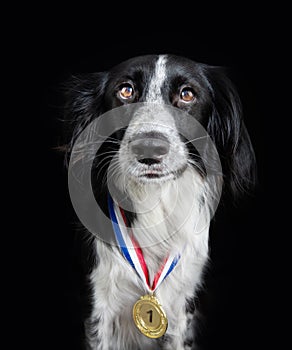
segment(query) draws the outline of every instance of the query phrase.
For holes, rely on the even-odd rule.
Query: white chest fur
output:
[[[147,264],[151,282],[162,261],[170,250],[175,250],[181,253],[181,259],[169,276],[164,280],[155,293],[166,313],[168,320],[167,334],[173,338],[173,345],[169,349],[183,349],[182,339],[186,329],[186,315],[185,308],[186,300],[194,296],[195,291],[201,280],[202,271],[208,256],[208,220],[200,204],[204,191],[204,185],[195,172],[190,169],[185,172],[181,179],[167,185],[161,193],[161,201],[156,205],[154,210],[141,210],[141,206],[145,209],[145,201],[141,200],[143,196],[143,190],[131,186],[132,190],[131,196],[139,197],[140,201],[136,204],[137,220],[133,224],[139,228],[136,237],[140,244]],[[90,277],[93,288],[93,300],[94,304],[91,321],[98,320],[97,329],[88,329],[88,336],[92,349],[99,350],[107,350],[156,349],[156,341],[143,336],[136,327],[132,318],[132,307],[139,298],[147,293],[146,287],[130,265],[124,258],[117,247],[107,245],[97,239],[96,246],[100,262]],[[148,195],[147,205],[151,204],[151,188],[146,194]],[[97,332],[95,336],[89,335],[90,331]]]

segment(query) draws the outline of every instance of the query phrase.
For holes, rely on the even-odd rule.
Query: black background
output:
[[[15,76],[11,81],[13,89],[10,109],[15,112],[18,124],[18,131],[25,139],[25,146],[17,145],[17,174],[15,182],[19,199],[17,209],[23,214],[19,222],[15,222],[15,237],[21,236],[14,243],[17,259],[10,259],[11,274],[24,289],[21,299],[16,291],[13,306],[24,306],[23,312],[19,312],[19,319],[7,323],[12,335],[12,341],[28,342],[30,348],[43,349],[81,349],[80,341],[82,336],[82,309],[81,304],[83,270],[78,238],[73,232],[74,213],[68,195],[66,172],[61,154],[54,149],[62,140],[61,104],[62,98],[59,87],[71,74],[105,70],[125,59],[142,54],[170,53],[185,56],[199,62],[227,67],[231,78],[236,86],[242,101],[245,121],[257,156],[259,182],[256,192],[235,207],[227,203],[218,211],[210,240],[211,265],[206,278],[206,290],[201,296],[202,323],[199,339],[201,350],[260,348],[263,339],[259,336],[263,317],[261,303],[264,296],[261,291],[263,248],[266,233],[261,229],[263,198],[263,142],[262,80],[264,61],[263,54],[266,35],[253,11],[245,13],[240,9],[222,16],[214,10],[212,16],[210,10],[203,12],[184,4],[170,15],[158,14],[152,9],[142,16],[143,9],[133,16],[119,14],[119,10],[93,8],[86,12],[78,8],[74,16],[65,10],[44,8],[35,16],[24,17],[18,24],[15,39],[10,41],[10,48],[6,53],[11,59]],[[25,195],[19,195],[24,188]],[[22,229],[16,229],[18,223]]]

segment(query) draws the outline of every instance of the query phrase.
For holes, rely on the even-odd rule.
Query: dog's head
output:
[[[242,118],[240,99],[231,82],[220,68],[194,62],[186,58],[170,55],[148,55],[130,59],[116,66],[107,72],[87,74],[73,78],[67,91],[66,114],[71,126],[69,133],[69,154],[75,141],[87,125],[102,114],[122,106],[128,106],[132,113],[127,127],[114,134],[107,140],[110,148],[101,148],[101,152],[104,156],[102,165],[100,159],[95,163],[103,177],[107,167],[105,161],[115,156],[120,172],[130,178],[142,183],[149,183],[155,181],[166,181],[180,176],[189,165],[193,165],[203,177],[205,169],[201,154],[193,147],[192,140],[186,139],[177,126],[177,118],[172,111],[179,111],[190,116],[201,124],[214,143],[221,161],[224,184],[235,196],[253,186],[255,162],[252,146]],[[185,131],[193,126],[183,125]]]

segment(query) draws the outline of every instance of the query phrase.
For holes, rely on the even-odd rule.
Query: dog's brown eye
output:
[[[184,87],[186,88],[183,88],[180,94],[180,99],[185,102],[187,102],[185,103],[191,102],[195,100],[195,93],[193,89],[189,87]]]
[[[134,89],[132,85],[128,83],[123,83],[119,88],[119,96],[123,99],[131,99],[133,97],[134,93]]]

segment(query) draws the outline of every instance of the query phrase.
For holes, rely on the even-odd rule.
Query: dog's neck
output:
[[[190,167],[177,179],[163,183],[137,184],[132,184],[128,187],[130,190],[128,194],[132,201],[135,214],[135,218],[132,224],[133,233],[141,248],[150,274],[150,279],[153,279],[154,275],[158,270],[166,256],[170,253],[181,253],[186,245],[192,245],[196,235],[202,230],[203,226],[209,225],[208,218],[204,210],[202,210],[202,199],[204,195],[204,184],[200,176]]]

